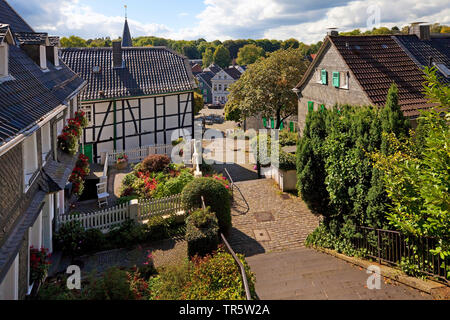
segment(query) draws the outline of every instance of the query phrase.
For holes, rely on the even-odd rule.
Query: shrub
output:
[[[147,236],[145,237],[149,240],[159,240],[166,239],[168,236],[168,223],[166,219],[165,219],[160,215],[154,215],[156,216],[151,216],[148,221],[146,227]]]
[[[215,212],[217,217],[220,231],[221,232],[226,234],[232,226],[231,215],[231,197],[228,191],[222,183],[212,178],[196,178],[184,188],[181,196],[183,205],[186,211],[195,208],[201,208],[202,206],[201,196],[204,196],[205,205],[210,207],[212,212]]]
[[[106,236],[107,242],[112,245],[116,247],[130,247],[135,244],[146,240],[146,225],[139,224],[134,221],[130,219],[120,225],[113,228]]]
[[[89,280],[88,285],[84,292],[85,297],[89,300],[130,300],[134,298],[134,295],[130,288],[130,284],[128,280],[127,272],[116,267],[111,267],[113,268],[108,269],[105,273],[100,279],[96,279],[91,275]]]
[[[289,171],[290,170],[296,170],[296,155],[294,154],[288,153],[281,150],[280,149],[279,156],[279,164],[278,168],[281,170]]]
[[[141,169],[146,172],[157,172],[162,171],[167,168],[171,161],[169,157],[166,155],[158,155],[154,154],[156,155],[151,155],[144,159],[142,163]]]
[[[196,257],[192,260],[194,267],[191,269],[189,281],[182,291],[182,299],[189,300],[245,300],[246,298],[240,271],[232,256],[226,252],[220,247],[215,254],[202,258]],[[242,255],[237,255],[244,266],[246,273],[252,297],[255,298],[254,280],[255,278]]]
[[[182,288],[185,287],[189,280],[189,276],[192,266],[192,264],[187,260],[183,263],[175,265],[169,265],[159,270],[159,275],[150,279],[149,282],[152,293],[152,299],[159,300],[177,300],[181,299]]]
[[[90,229],[86,231],[85,231],[83,236],[84,240],[82,247],[82,252],[84,253],[88,253],[102,250],[107,246],[106,237],[100,230],[96,229]]]
[[[188,256],[191,257],[198,255],[203,256],[211,253],[216,250],[219,242],[218,231],[218,223],[215,214],[210,212],[210,208],[205,209],[199,209],[191,213],[189,217],[186,220],[186,234],[185,238],[188,243]]]
[[[279,142],[280,146],[295,146],[297,143],[298,138],[298,134],[296,132],[292,132],[288,130],[280,130],[279,133]]]
[[[194,179],[194,177],[191,173],[187,171],[184,171],[177,177],[169,179],[166,183],[159,184],[156,191],[156,197],[158,198],[162,197],[166,197],[174,195],[181,193],[184,187],[190,182]]]
[[[74,221],[63,224],[54,237],[55,241],[56,248],[62,251],[72,257],[81,254],[82,250],[83,243],[85,239],[84,234],[85,230],[79,222]]]

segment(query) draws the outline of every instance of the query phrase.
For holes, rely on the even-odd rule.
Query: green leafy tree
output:
[[[423,128],[414,136],[401,141],[394,134],[386,135],[393,152],[387,155],[381,152],[373,153],[372,156],[375,162],[375,167],[382,171],[387,194],[392,202],[392,209],[387,212],[389,222],[396,228],[404,233],[419,236],[430,236],[438,239],[438,244],[430,251],[435,254],[439,254],[443,260],[450,255],[450,151],[448,141],[450,141],[450,132],[449,128],[450,114],[447,107],[440,105],[434,110],[423,112],[419,119],[419,127]],[[448,101],[448,94],[439,89],[444,86],[437,80],[434,70],[425,69],[426,84],[425,89],[430,88],[427,94],[431,102]],[[444,113],[445,117],[440,115]]]
[[[210,65],[214,62],[214,56],[213,49],[209,48],[207,48],[203,54],[202,57],[202,64],[204,68],[208,67]]]
[[[307,69],[308,63],[301,55],[299,49],[289,49],[287,50],[279,50],[269,55],[269,57],[259,60],[250,66],[237,82],[231,85],[229,89],[230,93],[228,99],[228,111],[238,107],[240,111],[241,120],[251,116],[276,117],[276,128],[279,128],[282,121],[291,115],[297,113],[297,96],[291,91]]]
[[[74,48],[83,47],[87,47],[86,41],[80,37],[78,37],[73,35],[68,38],[64,37],[60,40],[62,48],[63,47],[70,47]]]
[[[228,50],[225,46],[221,45],[219,45],[216,49],[214,53],[213,58],[214,63],[221,67],[221,68],[225,68],[229,67],[231,63],[232,58],[231,60],[230,54]]]
[[[241,48],[238,53],[237,64],[242,65],[248,65],[252,64],[265,55],[265,51],[261,48],[253,44],[248,44]]]

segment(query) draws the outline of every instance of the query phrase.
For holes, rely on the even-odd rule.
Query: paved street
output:
[[[314,230],[319,223],[319,217],[312,214],[303,201],[296,197],[280,192],[273,180],[262,179],[238,182],[232,211],[233,229],[229,237],[229,242],[235,251],[246,255],[246,259],[256,276],[256,290],[260,299],[299,299],[303,300],[332,299],[432,299],[429,295],[425,294],[401,284],[395,284],[389,280],[383,281],[380,290],[370,290],[365,286],[369,276],[366,271],[344,261],[312,249],[305,248],[304,242],[308,234]]]
[[[344,261],[323,253],[307,248],[256,255],[246,259],[256,276],[256,289],[259,299],[290,300],[399,300],[432,299],[430,295],[426,294],[402,284],[394,283],[388,279],[383,279],[380,289],[371,290],[367,288],[367,280],[369,276],[362,268],[356,267]]]

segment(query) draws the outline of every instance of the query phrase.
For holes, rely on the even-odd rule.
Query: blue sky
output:
[[[43,31],[53,35],[65,36],[76,35],[86,38],[91,38],[108,36],[115,38],[121,35],[124,21],[124,4],[128,5],[128,20],[133,37],[147,35],[158,36],[175,39],[197,39],[201,37],[211,41],[217,39],[221,40],[243,38],[264,38],[284,40],[292,37],[307,43],[313,43],[323,39],[328,27],[338,27],[341,32],[358,28],[365,30],[374,26],[404,26],[418,20],[434,23],[450,24],[450,7],[447,0],[364,0],[252,0],[127,0],[6,0],[38,31]]]

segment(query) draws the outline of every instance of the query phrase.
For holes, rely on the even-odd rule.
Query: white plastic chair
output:
[[[107,191],[107,183],[105,182],[101,182],[103,183],[99,183],[95,186],[97,186],[97,190],[98,202],[100,209],[104,204],[108,205],[108,200],[109,194]]]

